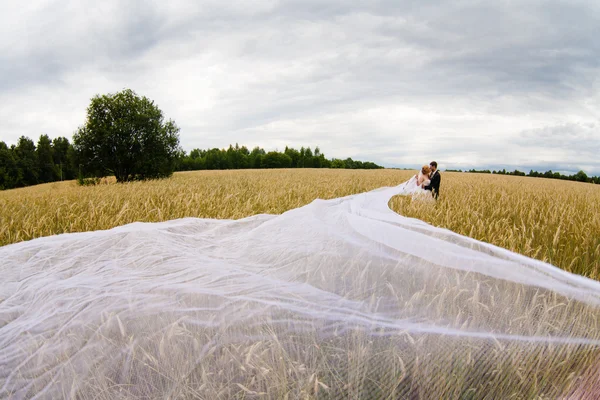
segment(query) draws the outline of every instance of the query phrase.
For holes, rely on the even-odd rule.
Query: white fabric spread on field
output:
[[[392,195],[414,193],[435,206],[428,193],[421,193],[412,180],[401,185],[331,200],[319,200],[279,215],[258,215],[238,220],[185,218],[161,223],[134,223],[104,231],[57,235],[0,247],[0,397],[29,398],[33,397],[54,398],[84,393],[102,375],[118,386],[131,373],[136,343],[143,346],[149,360],[158,358],[163,366],[173,357],[181,374],[191,373],[214,348],[238,342],[277,338],[310,336],[312,341],[349,334],[358,330],[376,338],[408,333],[412,335],[438,335],[457,341],[470,339],[538,344],[599,345],[596,328],[560,323],[527,311],[528,326],[513,322],[522,307],[534,303],[541,296],[558,304],[574,304],[600,316],[600,283],[565,272],[553,266],[394,213],[387,205]],[[185,355],[175,356],[183,342],[173,339],[178,334],[191,340]],[[490,311],[478,313],[472,308],[475,302]],[[546,318],[536,329],[531,329],[534,318]],[[136,385],[136,379],[127,378],[129,387]]]

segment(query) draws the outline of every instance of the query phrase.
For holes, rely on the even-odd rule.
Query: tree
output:
[[[52,143],[48,135],[42,134],[39,139],[36,149],[39,173],[39,179],[40,183],[53,182],[57,176],[55,169],[53,157],[53,152]]]
[[[340,159],[334,158],[331,162],[331,168],[336,169],[342,169],[346,168],[344,161]]]
[[[580,170],[574,176],[574,180],[581,182],[588,182],[588,177],[586,173],[584,171]]]
[[[14,154],[16,159],[18,168],[22,171],[22,180],[16,184],[19,186],[23,186],[34,185],[39,183],[38,179],[39,173],[38,163],[36,150],[34,142],[30,139],[24,136],[21,136],[14,150]]]
[[[75,178],[75,172],[73,164],[72,155],[73,151],[68,139],[64,137],[59,137],[52,140],[53,156],[53,161],[56,167],[57,173],[57,178],[60,180],[69,180]]]
[[[348,158],[344,160],[345,168],[348,169],[356,169],[357,167],[357,165],[355,161],[351,158]]]
[[[206,163],[206,169],[213,170],[220,170],[231,169],[231,166],[227,157],[227,153],[217,148],[214,148],[207,151],[205,155]]]
[[[200,153],[201,154],[199,149],[193,149],[190,153],[189,157],[194,160],[199,158],[201,157]]]
[[[305,148],[302,146],[299,153],[299,157],[297,163],[297,167],[300,168],[304,168],[305,160]]]
[[[306,168],[313,168],[313,154],[310,148],[311,147],[309,147],[305,149],[304,154],[304,160],[303,167]]]
[[[133,90],[127,89],[115,94],[99,95],[93,97],[87,111],[87,121],[74,135],[74,148],[82,164],[83,173],[104,177],[107,173],[114,174],[118,183],[139,179],[148,179],[168,177],[173,173],[177,158],[180,153],[178,127],[173,120],[165,121],[161,110],[148,98],[138,96]]]
[[[257,146],[256,148],[255,146],[249,156],[249,164],[251,168],[257,168],[255,169],[261,168],[262,164],[262,159],[265,154],[266,154],[265,150]]]
[[[292,161],[292,163],[291,167],[293,168],[297,168],[300,157],[300,152],[293,148],[290,148],[286,146],[284,153],[290,157]]]
[[[227,151],[227,157],[229,161],[229,165],[234,169],[238,169],[247,168],[248,164],[248,150],[244,147],[240,148],[239,144],[237,142],[235,148],[231,144]]]
[[[316,147],[314,152],[313,163],[313,167],[317,168],[321,168],[323,167],[324,155],[321,154],[319,147]]]
[[[14,151],[7,146],[4,142],[0,141],[0,190],[14,188],[18,186],[22,179],[21,175],[22,173],[17,164],[15,157]]]
[[[242,146],[239,150],[240,155],[240,159],[239,168],[245,169],[250,167],[250,160],[249,158],[250,152],[246,146]]]
[[[263,156],[262,161],[262,168],[290,168],[292,164],[292,158],[286,154],[273,151],[274,152],[270,152]]]

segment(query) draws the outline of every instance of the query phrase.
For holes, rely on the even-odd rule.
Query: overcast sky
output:
[[[388,0],[355,2],[334,0],[320,1],[231,0],[189,1],[1,1],[0,6],[0,139],[12,145],[22,134],[36,140],[41,133],[71,138],[74,131],[85,122],[85,110],[94,94],[114,93],[127,87],[155,101],[165,114],[180,126],[181,146],[189,152],[192,148],[227,147],[230,143],[281,150],[286,146],[319,146],[326,156],[371,160],[387,166],[418,166],[436,159],[442,168],[487,167],[512,167],[600,173],[600,1],[410,1]]]

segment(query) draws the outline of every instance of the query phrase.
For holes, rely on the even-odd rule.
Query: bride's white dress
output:
[[[411,180],[400,185],[331,200],[319,200],[279,215],[258,215],[238,220],[220,220],[187,218],[160,223],[135,223],[104,231],[58,235],[0,247],[0,398],[58,398],[102,394],[103,398],[175,396],[190,385],[199,397],[212,387],[226,387],[242,395],[251,383],[295,371],[288,379],[292,394],[297,380],[315,380],[301,373],[317,367],[340,374],[338,378],[318,376],[331,393],[349,393],[343,382],[352,378],[354,365],[365,365],[369,379],[384,379],[394,369],[399,375],[389,376],[390,383],[402,380],[407,396],[419,387],[431,398],[445,397],[450,392],[434,382],[455,384],[451,374],[454,367],[464,369],[477,386],[479,380],[492,379],[495,367],[507,361],[516,365],[550,351],[554,358],[544,358],[544,368],[559,367],[568,352],[599,346],[600,283],[559,270],[553,266],[393,213],[387,205],[392,196],[422,191]],[[584,361],[567,364],[571,375],[559,377],[562,381],[587,374]],[[506,379],[518,379],[515,372]]]
[[[427,186],[430,182],[429,178],[424,178],[422,172],[420,172],[411,178],[406,182],[404,187],[402,193],[406,195],[411,195],[413,199],[429,200],[433,200],[431,192],[426,190],[422,188],[422,185]],[[420,180],[421,184],[418,184]]]

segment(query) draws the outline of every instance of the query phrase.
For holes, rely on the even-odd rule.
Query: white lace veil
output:
[[[320,200],[280,215],[259,215],[235,221],[188,218],[161,223],[135,223],[109,230],[46,237],[0,248],[0,398],[258,398],[350,397],[355,398],[482,398],[495,392],[497,398],[519,397],[580,398],[599,389],[600,284],[529,258],[393,213],[387,204],[394,194],[408,194],[407,184],[327,201]]]

